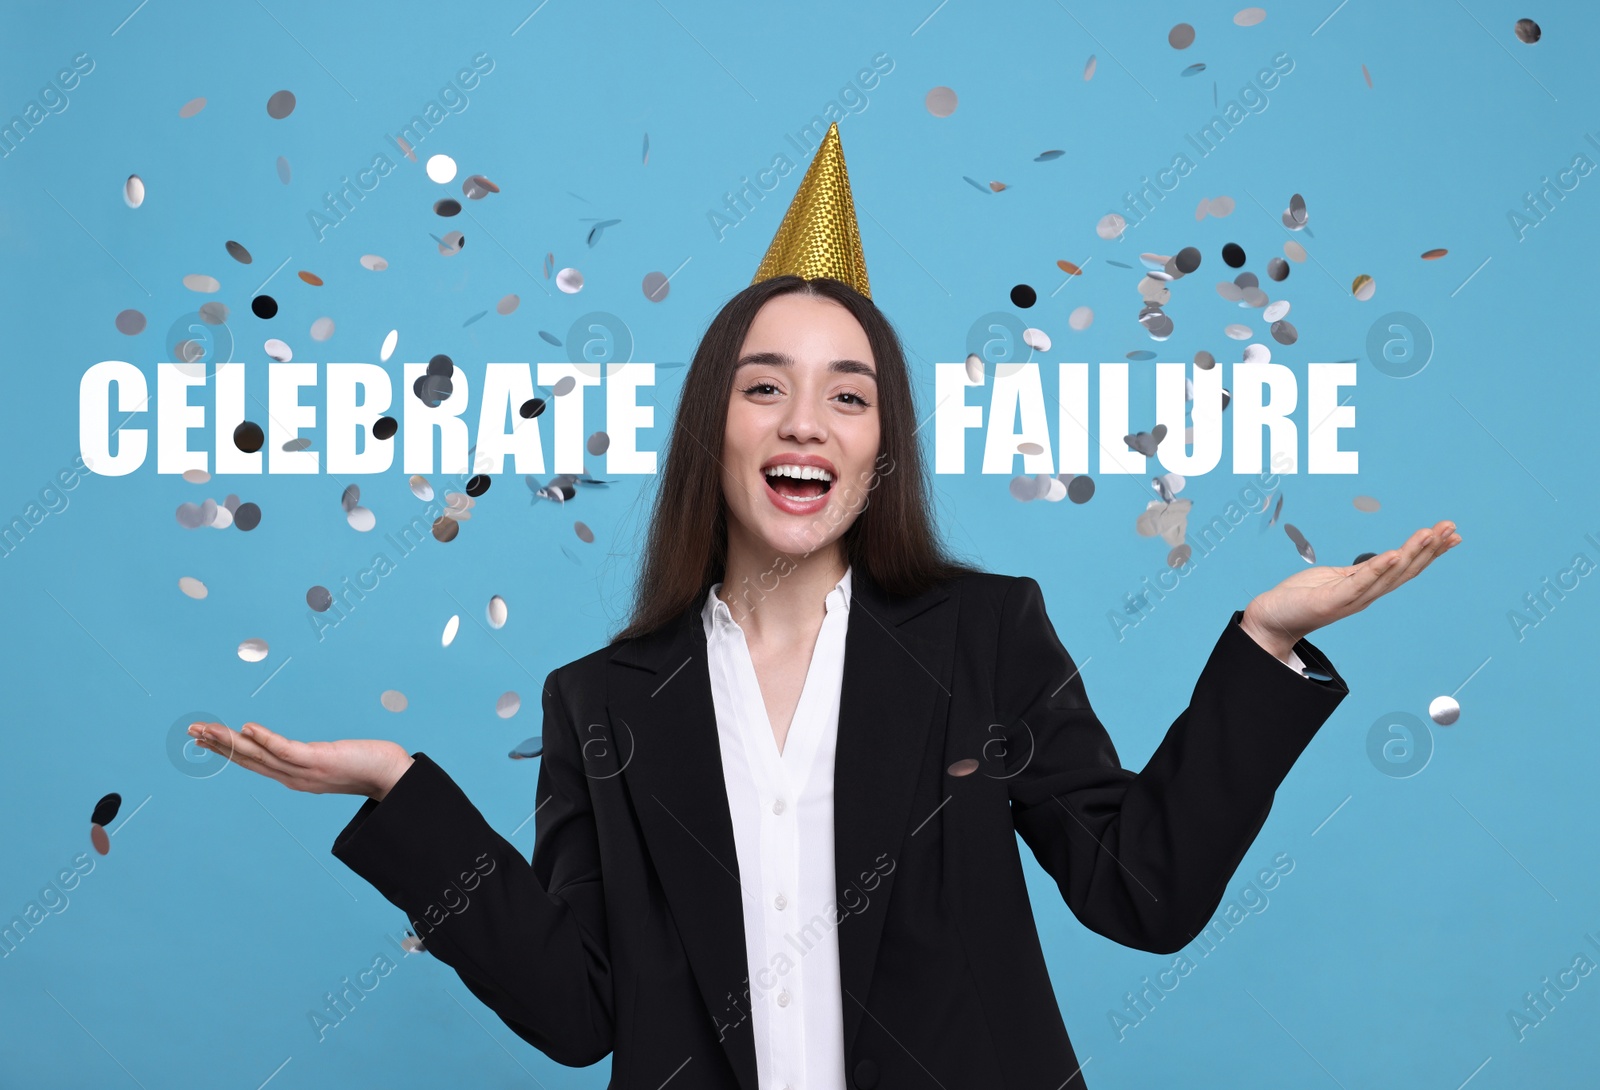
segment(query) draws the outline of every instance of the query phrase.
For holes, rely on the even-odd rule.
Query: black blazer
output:
[[[834,776],[837,911],[812,922],[838,928],[847,1086],[890,1089],[1081,1090],[1085,1085],[1046,970],[1016,841],[1020,833],[1081,923],[1118,943],[1159,954],[1179,951],[1209,922],[1292,764],[1349,690],[1330,662],[1305,639],[1294,650],[1334,679],[1318,682],[1286,667],[1229,619],[1197,680],[1190,700],[1140,773],[1124,769],[1047,614],[1037,581],[988,573],[961,577],[914,598],[891,597],[861,570],[853,571]],[[381,803],[368,799],[334,841],[333,853],[407,914],[426,946],[517,1034],[560,1064],[585,1067],[613,1054],[612,1089],[758,1090],[736,855],[698,601],[668,628],[614,644],[552,671],[545,682],[543,739],[532,863],[491,827],[448,775],[422,752]]]

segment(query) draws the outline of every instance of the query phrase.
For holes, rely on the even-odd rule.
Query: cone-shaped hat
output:
[[[829,277],[843,281],[870,299],[867,272],[836,121],[831,125],[819,147],[751,283],[786,275],[796,275],[808,278]]]

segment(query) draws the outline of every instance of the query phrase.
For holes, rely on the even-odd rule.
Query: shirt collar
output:
[[[701,611],[702,619],[708,638],[716,625],[738,627],[729,608],[717,594],[723,584],[719,581],[711,586]],[[852,581],[852,569],[848,564],[845,573],[825,597],[825,609],[830,612],[837,608],[847,612],[850,604]],[[752,590],[747,600],[751,609],[760,601],[761,595],[758,588]]]

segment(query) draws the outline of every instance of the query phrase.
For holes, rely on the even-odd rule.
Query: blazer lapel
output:
[[[744,1090],[757,1090],[758,1072],[750,1020],[750,994],[737,855],[728,803],[700,609],[703,596],[669,626],[616,648],[608,672],[608,704],[619,737],[632,738],[632,751],[622,754],[623,776],[701,995],[721,1032],[722,1044]],[[864,880],[898,858],[908,827],[915,778],[936,713],[947,705],[955,630],[955,606],[943,588],[912,598],[891,598],[862,571],[853,570],[835,760],[834,811],[836,898],[845,915],[838,932],[846,1056],[860,1024],[893,881],[892,871],[868,894],[859,893]]]

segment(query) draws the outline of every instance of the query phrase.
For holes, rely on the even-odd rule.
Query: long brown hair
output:
[[[736,365],[750,325],[763,304],[776,296],[796,292],[829,298],[848,309],[866,332],[875,367],[880,418],[880,447],[869,501],[840,538],[851,572],[863,572],[890,594],[913,595],[956,575],[980,571],[949,556],[934,530],[929,490],[919,445],[913,396],[902,344],[893,326],[873,302],[840,280],[786,275],[756,282],[732,297],[711,322],[694,353],[667,444],[630,618],[612,642],[647,634],[677,619],[691,604],[701,600],[724,572],[727,556],[727,510],[721,487],[720,462]]]

